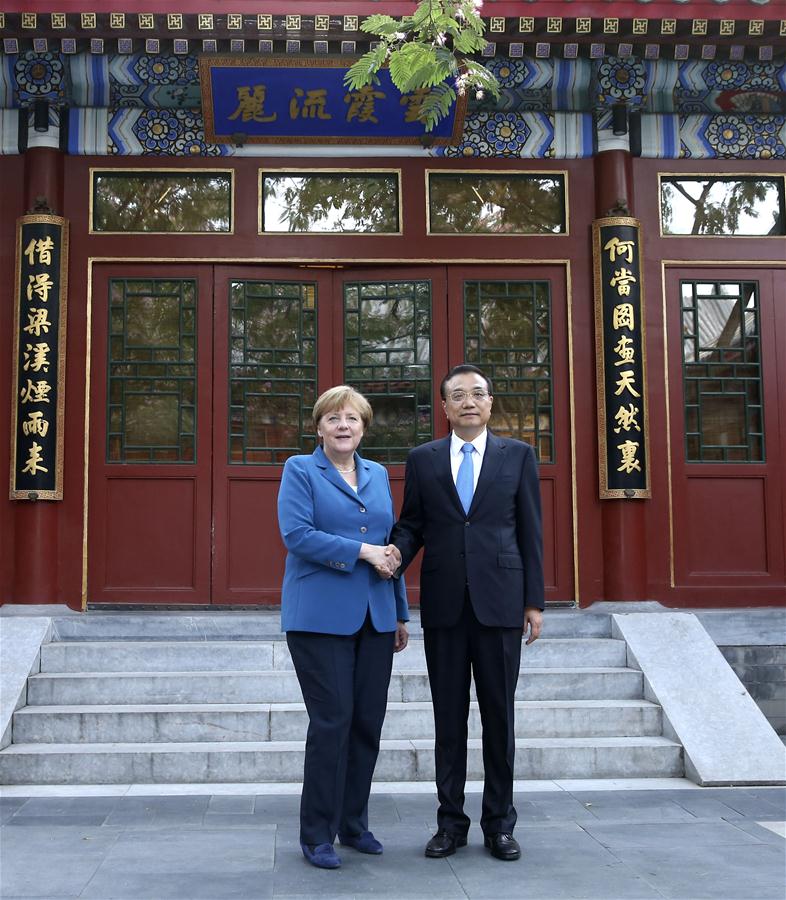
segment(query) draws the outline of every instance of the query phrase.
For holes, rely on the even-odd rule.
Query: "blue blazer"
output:
[[[358,559],[361,543],[387,545],[395,519],[387,471],[383,466],[355,455],[358,484],[357,493],[348,485],[330,462],[320,446],[312,454],[290,457],[285,463],[278,499],[279,529],[288,552],[282,589],[281,629],[348,635],[360,630],[369,610],[374,628],[380,632],[395,631],[397,620],[408,621],[406,590],[402,579],[381,579],[371,565]]]

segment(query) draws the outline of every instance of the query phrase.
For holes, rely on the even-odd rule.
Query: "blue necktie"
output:
[[[472,500],[474,492],[474,474],[472,456],[474,448],[471,443],[465,443],[461,449],[464,456],[459,467],[456,480],[456,488],[463,507],[465,512],[468,513]]]

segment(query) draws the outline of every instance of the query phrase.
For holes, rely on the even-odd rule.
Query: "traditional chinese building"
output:
[[[0,415],[0,460],[10,476],[8,497],[0,503],[0,601],[92,607],[276,604],[283,558],[274,512],[285,457],[314,448],[309,409],[318,393],[337,382],[351,383],[370,396],[376,414],[364,451],[387,465],[399,500],[407,448],[447,433],[438,386],[447,367],[466,360],[484,367],[494,381],[494,429],[533,443],[540,457],[548,599],[563,604],[652,599],[673,607],[777,605],[786,599],[786,12],[782,0],[606,2],[485,2],[485,63],[500,81],[501,97],[462,97],[434,133],[426,134],[416,117],[423,94],[399,95],[387,76],[364,91],[344,87],[345,69],[371,45],[361,24],[369,13],[409,14],[414,3],[107,0],[98,8],[54,0],[0,3],[0,166],[4,213],[0,221],[0,371],[9,414]]]

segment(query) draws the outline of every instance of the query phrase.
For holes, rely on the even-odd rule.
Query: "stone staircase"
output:
[[[27,704],[14,713],[12,743],[0,752],[0,784],[200,783],[205,782],[297,782],[301,780],[306,714],[285,641],[277,631],[278,617],[270,614],[228,613],[195,615],[137,613],[132,615],[92,614],[55,621],[56,639],[41,646],[41,671],[28,678]],[[626,666],[626,643],[610,638],[610,616],[556,610],[547,615],[547,636],[524,649],[516,700],[516,778],[523,779],[669,777],[683,775],[682,747],[663,736],[661,708],[645,699],[642,673]],[[396,656],[376,780],[394,782],[433,781],[433,724],[421,633],[414,623],[408,650]],[[471,704],[468,779],[482,779],[480,724],[476,703]]]

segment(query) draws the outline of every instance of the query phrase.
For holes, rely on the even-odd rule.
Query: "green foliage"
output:
[[[470,91],[475,91],[480,97],[484,91],[497,98],[500,91],[496,77],[481,63],[468,57],[481,51],[485,45],[485,25],[480,15],[481,0],[421,0],[413,14],[397,19],[381,14],[370,15],[361,25],[361,31],[380,37],[380,44],[359,59],[348,71],[344,80],[348,88],[356,90],[366,85],[378,83],[377,73],[384,65],[388,66],[393,84],[404,94],[420,89],[431,89],[420,108],[420,117],[426,132],[432,131],[435,125],[448,114],[452,101]]]
[[[691,224],[690,233],[696,235],[726,235],[738,233],[741,215],[755,219],[768,210],[766,202],[772,184],[752,178],[719,177],[692,181],[681,179],[664,182],[661,200],[661,209],[666,233],[688,233],[684,227]],[[677,221],[674,206],[678,194],[692,205],[692,222]],[[773,210],[774,223],[772,233],[777,226],[777,202]]]

